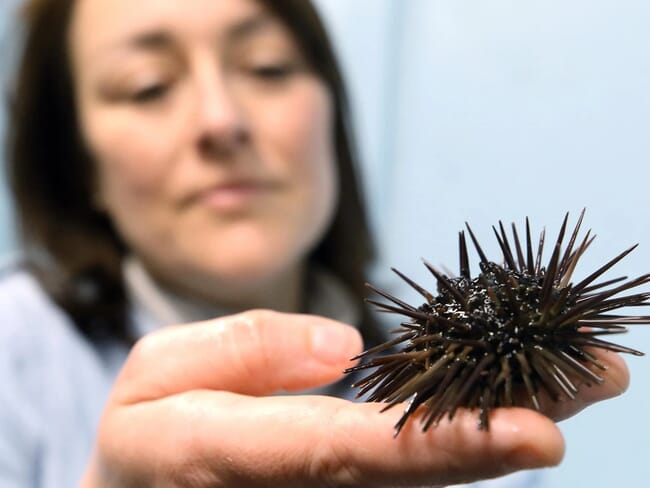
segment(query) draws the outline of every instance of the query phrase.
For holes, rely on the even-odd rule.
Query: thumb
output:
[[[146,336],[136,343],[115,383],[111,399],[113,403],[127,404],[156,399],[187,391],[200,389],[223,390],[248,395],[267,395],[281,390],[292,391],[321,386],[340,377],[342,369],[349,365],[349,358],[362,350],[361,336],[354,328],[336,321],[317,316],[282,313],[264,310],[256,310],[208,321],[165,328]]]

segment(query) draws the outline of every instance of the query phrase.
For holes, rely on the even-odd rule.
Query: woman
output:
[[[2,328],[4,376],[0,475],[14,486],[71,486],[84,473],[82,486],[366,486],[440,484],[485,478],[559,462],[564,445],[552,421],[532,411],[513,409],[493,412],[490,433],[476,431],[474,414],[462,415],[425,436],[409,425],[396,441],[391,436],[399,411],[376,415],[380,407],[326,396],[267,396],[277,392],[321,388],[316,392],[342,395],[340,386],[322,387],[338,379],[363,340],[373,342],[377,333],[358,303],[371,248],[354,176],[342,85],[329,45],[314,10],[306,0],[144,0],[135,4],[126,0],[36,0],[29,3],[26,51],[17,81],[10,144],[10,174],[26,256],[25,264],[5,274],[0,295],[6,318]],[[607,357],[612,377],[605,388],[589,390],[580,402],[546,412],[557,418],[574,413],[581,405],[619,393],[628,379],[620,359]]]

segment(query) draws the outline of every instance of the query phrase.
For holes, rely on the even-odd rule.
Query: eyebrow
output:
[[[236,41],[247,38],[257,33],[266,29],[270,26],[274,25],[275,18],[267,13],[261,13],[251,17],[236,24],[227,30],[226,35],[226,39],[229,41]]]
[[[266,13],[261,13],[237,23],[226,30],[225,37],[226,42],[231,43],[239,42],[256,34],[267,29],[274,24],[274,17]],[[128,40],[127,44],[133,47],[156,51],[168,49],[173,46],[173,36],[163,28],[150,31],[138,34]]]
[[[159,50],[171,46],[172,40],[171,36],[163,30],[155,30],[139,34],[129,39],[127,44],[132,46],[149,50]]]

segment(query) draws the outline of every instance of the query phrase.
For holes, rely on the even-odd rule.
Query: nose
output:
[[[206,65],[196,78],[196,116],[197,144],[199,152],[203,157],[215,159],[227,159],[240,147],[248,142],[250,135],[243,108],[235,92],[224,75],[212,66]]]

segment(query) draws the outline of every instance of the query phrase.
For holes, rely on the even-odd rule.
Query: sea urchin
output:
[[[423,405],[422,431],[436,425],[447,415],[451,421],[458,408],[479,409],[479,429],[489,429],[488,414],[493,408],[504,406],[522,406],[540,409],[539,394],[543,389],[554,401],[563,398],[575,399],[579,385],[601,384],[605,379],[592,369],[607,369],[590,351],[590,347],[641,355],[639,351],[603,340],[599,336],[626,332],[625,324],[650,323],[650,316],[627,316],[607,313],[621,308],[649,304],[650,293],[621,294],[650,281],[650,273],[631,280],[624,277],[597,282],[600,277],[633,250],[635,246],[623,252],[575,285],[570,281],[577,262],[593,240],[589,231],[578,243],[578,235],[584,214],[583,210],[564,250],[562,250],[568,219],[566,215],[547,267],[541,264],[544,242],[544,230],[535,249],[531,239],[530,225],[526,218],[526,244],[523,250],[515,225],[512,223],[512,247],[502,223],[494,231],[503,255],[503,266],[489,261],[468,224],[467,229],[480,258],[480,275],[471,278],[465,232],[459,232],[460,277],[448,277],[425,261],[426,266],[436,279],[438,292],[435,296],[395,269],[393,271],[427,300],[422,306],[415,307],[381,290],[368,286],[391,303],[368,300],[382,311],[400,314],[408,318],[395,333],[394,339],[361,353],[357,358],[364,358],[364,362],[345,371],[351,373],[372,368],[377,368],[352,386],[360,388],[358,398],[370,392],[367,401],[388,402],[383,411],[405,401],[409,402],[395,429],[396,437],[410,416]]]

